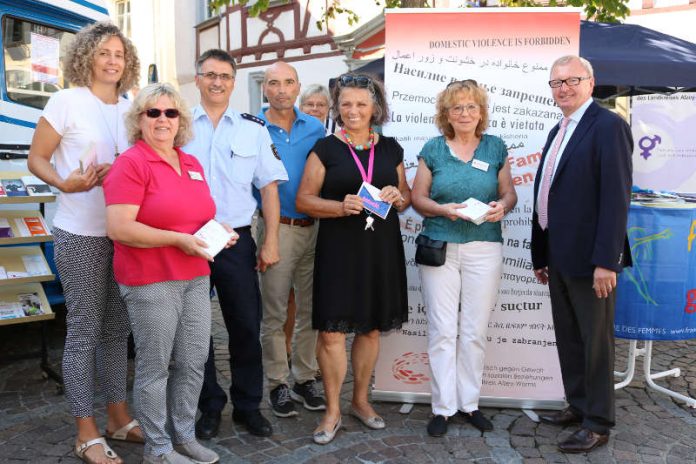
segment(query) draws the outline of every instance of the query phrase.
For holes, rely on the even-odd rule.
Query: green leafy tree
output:
[[[618,22],[629,15],[628,0],[550,0],[547,6],[559,6],[564,5],[569,6],[582,7],[588,20],[607,22]],[[329,0],[323,16],[317,23],[319,29],[323,28],[324,23],[340,15],[345,15],[349,24],[355,24],[359,19],[358,13],[341,5],[341,0]],[[423,8],[432,7],[430,0],[372,0],[378,5],[382,5],[386,8],[415,8],[419,7]],[[515,7],[537,7],[542,5],[535,0],[500,0],[501,5]],[[239,4],[246,5],[250,0],[210,0],[210,7],[217,10],[222,7]],[[270,0],[259,0],[249,8],[249,15],[255,16],[269,8]],[[487,0],[478,0],[480,6],[486,6]]]

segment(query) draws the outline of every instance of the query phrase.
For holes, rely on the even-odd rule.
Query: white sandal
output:
[[[111,440],[115,440],[127,442],[143,444],[144,440],[140,437],[132,438],[128,439],[128,435],[133,428],[140,427],[139,422],[135,419],[124,426],[112,433],[106,431],[105,436]]]
[[[119,458],[117,454],[110,448],[106,441],[104,437],[100,437],[93,439],[79,445],[75,444],[74,452],[77,457],[83,461],[89,464],[93,464],[97,463],[87,456],[85,456],[85,452],[91,447],[95,445],[102,445],[105,456],[110,459],[114,460]]]

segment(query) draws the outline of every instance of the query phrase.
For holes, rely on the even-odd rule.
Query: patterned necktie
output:
[[[538,209],[538,221],[543,231],[547,229],[548,223],[548,198],[557,156],[564,138],[570,118],[563,118],[560,124],[560,128],[551,152],[548,158],[542,180]]]

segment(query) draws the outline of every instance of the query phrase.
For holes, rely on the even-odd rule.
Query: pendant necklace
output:
[[[117,102],[115,105],[116,113],[116,136],[112,133],[111,127],[105,114],[102,106],[106,104],[101,101],[96,95],[92,94],[96,100],[97,105],[99,109],[100,114],[114,145],[114,158],[117,158],[120,154],[118,147],[119,121],[120,117],[118,97]]]
[[[341,128],[341,133],[347,144],[350,152],[357,166],[363,181],[364,182],[371,184],[373,175],[374,161],[374,130],[370,128],[368,144],[364,145],[355,145],[350,138],[345,129]],[[355,151],[356,150],[365,150],[369,148],[370,149],[367,174]],[[364,230],[369,230],[374,231],[374,217],[372,217],[372,213],[366,209],[363,210],[366,212],[366,222]]]

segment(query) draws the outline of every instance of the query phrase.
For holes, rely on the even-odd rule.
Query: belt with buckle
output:
[[[292,218],[280,216],[280,223],[282,224],[294,226],[305,227],[312,226],[315,222],[315,218]]]

